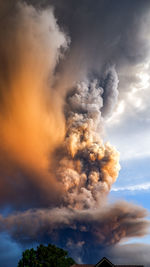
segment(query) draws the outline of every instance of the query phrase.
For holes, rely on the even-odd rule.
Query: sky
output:
[[[0,126],[0,261],[3,267],[16,267],[23,250],[42,244],[52,243],[69,251],[69,255],[73,257],[78,263],[95,263],[105,256],[115,264],[143,264],[148,267],[150,263],[149,255],[150,251],[150,178],[150,134],[150,32],[150,0],[144,0],[43,0],[8,0],[4,1],[0,0]]]

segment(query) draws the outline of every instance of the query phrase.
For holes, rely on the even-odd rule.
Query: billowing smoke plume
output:
[[[111,186],[115,181],[118,176],[119,168],[119,154],[109,143],[103,144],[101,135],[103,132],[103,118],[100,110],[105,107],[105,101],[107,106],[110,100],[110,96],[103,102],[103,96],[105,88],[99,86],[98,80],[94,80],[93,82],[83,82],[78,84],[72,91],[68,93],[66,100],[65,112],[66,124],[66,135],[64,143],[64,155],[59,164],[60,166],[57,172],[57,176],[64,185],[69,203],[69,206],[74,206],[80,208],[89,208],[97,203],[99,205],[103,195],[109,192]],[[117,91],[117,75],[115,70],[110,69],[107,75],[107,86],[105,83],[106,90],[110,89],[110,91]]]
[[[0,215],[0,231],[8,232],[14,239],[23,244],[30,241],[47,242],[54,242],[64,247],[81,247],[85,250],[96,243],[99,248],[115,244],[124,238],[144,235],[147,231],[148,222],[145,218],[146,212],[143,208],[124,202],[119,202],[111,205],[107,203],[107,197],[112,185],[116,181],[120,167],[119,162],[119,154],[113,146],[103,141],[105,117],[110,116],[114,109],[118,98],[118,77],[114,66],[110,64],[94,81],[89,78],[89,72],[73,73],[69,63],[63,59],[71,39],[58,26],[52,7],[39,9],[22,2],[13,0],[11,7],[8,0],[5,5],[2,1],[0,33],[3,37],[0,44],[0,161],[0,204],[2,208],[11,203],[12,213],[7,216]],[[75,80],[84,73],[82,80]]]
[[[62,240],[65,246],[69,240],[75,243],[82,242],[82,244],[86,246],[89,242],[94,245],[94,243],[104,246],[112,245],[118,243],[122,238],[138,236],[142,236],[147,233],[146,229],[148,222],[142,218],[146,215],[146,211],[143,208],[128,204],[125,202],[121,202],[114,205],[104,206],[104,209],[98,209],[94,210],[92,209],[82,210],[63,208],[30,210],[6,217],[7,218],[0,217],[0,223],[1,225],[0,230],[6,230],[11,233],[14,238],[23,242],[27,242],[42,238],[46,235],[51,242],[55,237],[57,242]]]

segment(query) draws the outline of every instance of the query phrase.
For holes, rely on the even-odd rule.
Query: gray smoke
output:
[[[104,73],[102,81],[103,93],[103,103],[102,112],[102,116],[106,117],[112,114],[113,111],[115,106],[117,103],[119,93],[118,89],[118,85],[119,79],[118,81],[118,76],[114,67],[108,67]]]
[[[39,242],[44,241],[46,235],[48,240],[52,242],[56,238],[57,243],[66,246],[70,239],[75,244],[82,243],[85,248],[90,244],[90,246],[95,245],[106,247],[117,243],[124,238],[124,239],[137,236],[138,237],[142,236],[147,233],[147,227],[150,223],[144,218],[148,213],[141,207],[125,202],[119,202],[112,205],[104,205],[103,208],[81,210],[65,208],[46,209],[28,210],[24,212],[10,215],[6,217],[0,217],[0,222],[1,224],[0,231],[7,231],[16,240],[23,243],[38,240]]]

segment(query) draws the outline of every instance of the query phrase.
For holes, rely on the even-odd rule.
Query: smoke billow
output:
[[[14,239],[23,244],[30,241],[46,242],[54,242],[64,247],[79,246],[85,250],[95,244],[100,248],[110,246],[119,242],[124,238],[142,236],[147,233],[148,221],[144,218],[147,214],[143,208],[124,202],[112,204],[107,204],[107,197],[112,185],[116,181],[120,169],[118,152],[111,144],[103,142],[105,118],[112,114],[118,99],[118,76],[114,66],[109,63],[96,79],[89,78],[89,72],[74,73],[70,68],[70,64],[64,60],[65,54],[70,42],[68,36],[59,27],[52,7],[38,8],[21,1],[13,1],[11,6],[7,0],[5,5],[1,2],[1,20],[0,33],[2,37],[0,45],[0,150],[0,169],[1,173],[0,180],[0,206],[4,207],[11,203],[12,213],[7,216],[0,215],[0,231],[9,233]],[[82,79],[75,80],[84,73]]]
[[[30,210],[28,210],[22,213],[17,213],[4,218],[0,217],[1,226],[0,230],[8,231],[16,239],[26,242],[32,241],[47,235],[50,241],[56,238],[56,242],[61,241],[62,237],[65,245],[70,240],[75,243],[81,242],[86,245],[85,243],[89,242],[94,244],[94,242],[104,247],[118,243],[123,238],[138,236],[143,236],[146,232],[146,228],[148,224],[146,220],[142,220],[145,215],[146,217],[146,211],[142,208],[132,204],[132,205],[125,202],[121,202],[108,206],[106,204],[105,209],[99,209],[95,210],[91,209],[83,209],[85,210],[62,208]],[[64,234],[68,231],[70,236]]]
[[[99,86],[98,80],[94,80],[93,82],[84,82],[77,84],[76,88],[69,92],[66,98],[65,114],[66,122],[66,135],[64,143],[64,155],[62,159],[60,159],[59,166],[57,173],[58,177],[65,187],[66,193],[69,202],[69,206],[74,206],[80,208],[88,208],[93,205],[100,204],[101,198],[108,192],[118,176],[119,168],[120,170],[119,161],[119,153],[108,143],[104,144],[102,140],[103,126],[103,119],[101,109],[106,106],[102,96],[105,89]],[[116,72],[113,71],[115,77],[113,80],[113,75],[108,75],[106,88],[110,86],[110,90],[117,90],[113,83],[116,82]],[[106,104],[107,106],[107,99]]]

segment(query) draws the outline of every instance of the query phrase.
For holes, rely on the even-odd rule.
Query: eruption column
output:
[[[98,85],[98,80],[94,80],[93,82],[84,82],[77,84],[76,88],[69,92],[66,98],[65,114],[66,120],[66,135],[63,156],[59,163],[60,165],[57,175],[64,185],[67,194],[66,199],[69,206],[81,209],[90,207],[94,205],[100,204],[102,197],[106,195],[110,190],[111,186],[116,180],[120,168],[119,161],[119,154],[113,146],[108,143],[104,144],[102,140],[103,124],[104,124],[101,110],[103,107],[103,97],[104,89]]]

